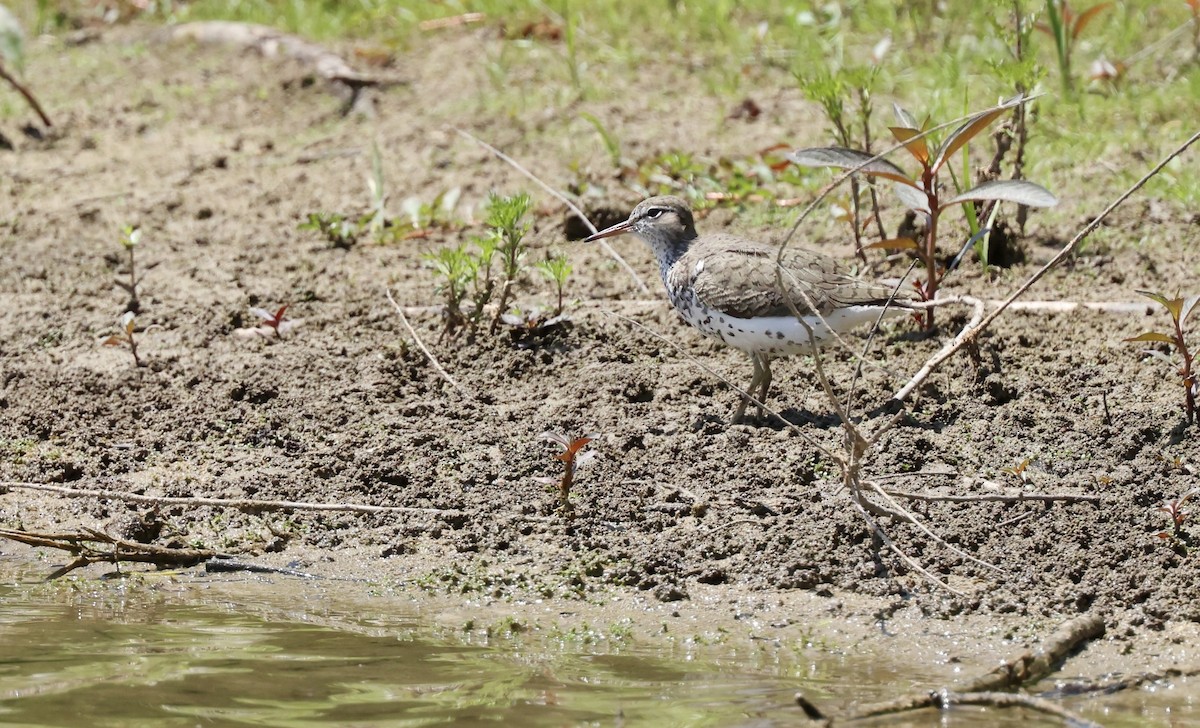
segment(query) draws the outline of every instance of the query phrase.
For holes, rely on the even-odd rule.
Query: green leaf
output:
[[[798,166],[813,167],[830,167],[854,170],[867,175],[882,177],[916,188],[918,186],[899,167],[888,161],[864,152],[840,147],[802,148],[788,153],[784,156]]]
[[[1174,338],[1166,334],[1157,332],[1146,332],[1135,337],[1127,338],[1123,341],[1130,342],[1157,342],[1171,344],[1173,345],[1175,342]]]
[[[1057,204],[1058,199],[1042,186],[1023,180],[994,180],[983,183],[944,202],[944,206],[972,200],[994,200],[1014,202],[1032,207],[1049,207]]]

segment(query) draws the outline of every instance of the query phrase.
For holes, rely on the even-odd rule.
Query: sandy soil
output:
[[[1027,492],[1100,497],[1099,503],[910,502],[931,531],[997,570],[967,561],[906,523],[884,522],[897,545],[964,595],[939,590],[877,544],[840,487],[836,468],[783,425],[725,426],[736,398],[700,364],[744,385],[750,376],[746,359],[685,328],[663,299],[649,255],[632,238],[615,245],[652,287],[646,294],[598,248],[566,242],[562,209],[539,194],[530,254],[566,250],[576,268],[569,286],[571,327],[520,342],[507,333],[439,342],[436,313],[412,313],[422,339],[472,398],[456,394],[422,354],[384,298],[385,286],[407,307],[438,302],[422,253],[480,231],[439,230],[424,238],[338,249],[298,225],[312,212],[364,213],[373,139],[381,149],[394,215],[402,198],[462,187],[463,208],[480,208],[489,190],[534,190],[527,181],[449,128],[458,125],[504,148],[561,189],[583,172],[603,179],[607,157],[578,112],[587,110],[622,132],[629,156],[666,152],[682,138],[699,154],[733,154],[783,140],[798,146],[823,143],[819,123],[795,90],[761,92],[765,113],[755,122],[733,121],[682,72],[666,96],[631,94],[618,103],[488,106],[486,71],[461,59],[500,42],[490,31],[463,31],[417,45],[394,66],[413,82],[379,95],[375,119],[339,117],[337,100],[300,68],[225,49],[151,42],[152,29],[116,28],[84,46],[39,40],[28,71],[57,125],[43,140],[20,135],[21,113],[9,112],[2,129],[17,147],[5,156],[4,283],[0,288],[0,478],[155,494],[364,503],[445,509],[446,514],[258,516],[209,508],[163,508],[160,543],[197,543],[321,569],[368,573],[379,581],[492,599],[534,595],[592,603],[612,597],[635,612],[655,603],[717,602],[714,592],[832,603],[852,596],[858,615],[1024,619],[1037,626],[1098,609],[1120,640],[1199,620],[1200,569],[1182,541],[1158,538],[1168,521],[1156,507],[1196,486],[1197,427],[1183,427],[1179,387],[1170,369],[1121,340],[1166,320],[1160,313],[1011,313],[984,337],[977,362],[957,357],[931,379],[912,415],[883,438],[866,471],[895,489],[949,495]],[[1128,301],[1136,289],[1194,289],[1197,215],[1169,201],[1139,197],[1117,213],[1108,227],[1145,244],[1094,248],[1036,286],[1032,299]],[[1013,288],[1120,189],[1087,164],[1063,160],[1096,185],[1060,192],[1070,207],[1031,223],[1021,266],[988,274],[971,265],[950,289],[995,299]],[[937,339],[923,339],[902,321],[886,329],[862,388],[862,402],[882,403],[966,318],[944,315]],[[127,522],[133,506],[10,492],[0,497],[3,525],[54,529]],[[841,434],[806,360],[778,362],[774,403],[810,437],[836,449]],[[118,232],[126,224],[143,229],[139,369],[126,351],[100,346],[126,307],[127,295],[112,283],[122,266]],[[555,495],[536,479],[558,472],[542,431],[601,432],[597,460],[579,473],[572,523],[557,516]],[[284,305],[304,324],[280,340],[245,340],[233,330],[256,324],[247,307]],[[774,236],[761,219],[724,209],[700,222],[704,229]],[[591,209],[628,210],[638,197],[612,183]],[[517,299],[524,306],[550,303],[549,289],[532,275]],[[1118,150],[1096,164],[1143,167],[1150,150]],[[849,250],[830,228],[803,241],[836,255]],[[852,358],[833,352],[826,363],[835,382],[849,382]],[[539,71],[534,63],[513,73],[510,84],[537,84]],[[1031,458],[1021,478],[1003,471]]]

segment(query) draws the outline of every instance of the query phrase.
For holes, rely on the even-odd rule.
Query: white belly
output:
[[[824,316],[824,320],[815,316],[804,316],[804,325],[794,316],[780,316],[749,319],[735,317],[704,307],[693,299],[689,301],[671,301],[687,323],[705,335],[747,352],[779,356],[810,352],[809,327],[818,347],[832,339],[830,329],[839,333],[876,321],[881,311],[881,306],[852,306],[834,311]],[[902,311],[893,308],[889,313]]]

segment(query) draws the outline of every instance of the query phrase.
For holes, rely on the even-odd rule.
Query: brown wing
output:
[[[690,284],[703,305],[739,318],[791,315],[791,311],[780,288],[776,272],[777,247],[724,235],[711,235],[694,244],[671,270],[676,283]],[[887,301],[892,292],[890,287],[862,281],[848,274],[837,261],[815,252],[788,246],[782,257],[784,291],[801,313],[809,312],[814,308],[824,314],[836,309],[854,305],[879,304]],[[896,302],[902,305],[907,296],[902,294]]]

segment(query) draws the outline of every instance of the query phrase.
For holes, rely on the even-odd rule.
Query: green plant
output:
[[[356,243],[361,232],[358,224],[348,220],[341,214],[320,212],[321,213],[310,213],[305,221],[298,226],[300,230],[314,230],[320,232],[333,248],[349,249]]]
[[[535,265],[535,269],[555,286],[557,296],[554,317],[562,314],[564,306],[564,292],[565,284],[572,271],[572,266],[565,254],[560,253],[547,257]]]
[[[1188,424],[1196,421],[1196,399],[1200,389],[1200,384],[1195,366],[1195,352],[1190,349],[1184,333],[1184,329],[1188,319],[1200,303],[1200,294],[1186,298],[1178,296],[1169,299],[1159,293],[1139,291],[1139,293],[1162,305],[1168,312],[1172,321],[1172,330],[1168,332],[1154,331],[1147,332],[1124,340],[1128,342],[1149,343],[1164,343],[1174,348],[1181,361],[1178,371],[1184,387],[1184,407]],[[1173,364],[1169,355],[1156,349],[1144,350],[1151,356]]]
[[[121,316],[117,333],[109,336],[101,344],[105,346],[126,347],[130,352],[136,367],[141,367],[145,366],[138,353],[138,343],[134,334],[136,327],[136,314],[132,311],[127,311]]]
[[[1032,35],[1034,25],[1024,9],[1023,0],[997,0],[997,4],[1008,13],[1008,22],[993,21],[993,28],[996,34],[1005,40],[1009,56],[987,63],[1000,84],[1012,88],[1016,96],[1024,97],[1034,89],[1046,73],[1033,52]],[[1011,121],[1002,126],[995,134],[996,150],[991,163],[985,173],[987,179],[999,179],[1002,173],[1001,165],[1009,151],[1013,151],[1011,179],[1023,179],[1031,116],[1031,104],[1025,103],[1013,107]],[[1018,229],[1024,233],[1029,208],[1018,204],[1016,219]],[[986,247],[988,240],[986,235],[979,243]],[[986,209],[980,217],[990,217]]]
[[[930,144],[922,127],[909,112],[894,104],[898,125],[889,128],[893,135],[919,164],[920,172],[912,178],[895,164],[862,151],[838,147],[799,149],[787,155],[790,160],[801,166],[842,168],[893,181],[898,198],[905,207],[925,217],[923,241],[904,238],[880,241],[867,248],[913,249],[927,272],[924,282],[914,283],[924,300],[934,299],[944,274],[938,260],[938,224],[942,213],[954,206],[975,201],[1009,201],[1036,207],[1052,206],[1058,200],[1042,186],[1023,180],[997,180],[987,181],[947,199],[942,198],[939,174],[955,154],[1022,98],[1013,100],[970,117],[946,136],[940,143]],[[932,329],[935,313],[931,307],[925,313],[925,329]]]
[[[506,311],[516,283],[522,272],[525,252],[524,236],[530,227],[522,220],[532,205],[531,199],[525,192],[512,196],[489,195],[487,223],[495,242],[495,252],[499,255],[502,278],[499,283],[497,307],[488,332],[494,333],[502,316]]]
[[[371,160],[372,170],[367,182],[372,201],[371,212],[365,217],[367,232],[377,241],[381,240],[388,221],[386,214],[386,208],[387,196],[383,171],[382,156],[377,142],[373,142],[371,149]]]
[[[141,229],[133,226],[125,226],[121,232],[120,243],[127,255],[127,280],[115,279],[114,284],[126,291],[129,296],[129,300],[126,306],[127,310],[135,314],[140,312],[140,303],[138,293],[138,288],[141,278],[137,273],[136,260],[136,250],[140,243],[142,235]]]
[[[558,432],[548,431],[540,434],[538,438],[558,444],[563,450],[553,457],[563,464],[563,472],[559,478],[547,477],[537,479],[544,484],[557,484],[559,495],[561,512],[568,518],[573,515],[573,507],[570,501],[570,493],[574,483],[576,469],[595,457],[595,451],[580,452],[589,444],[601,436],[597,433],[592,433],[573,438]]]
[[[814,73],[806,69],[795,74],[802,92],[810,99],[819,104],[831,126],[835,143],[843,147],[861,146],[862,151],[871,153],[872,142],[870,125],[873,109],[871,101],[872,93],[879,71],[879,65],[844,67],[836,71],[819,71]],[[854,234],[856,253],[862,261],[866,261],[862,236],[870,220],[874,219],[878,227],[880,239],[888,239],[879,212],[878,196],[873,185],[869,185],[872,215],[863,223],[860,177],[856,175],[850,178],[851,189],[848,214],[838,217],[849,224]],[[846,107],[847,99],[852,96],[857,100],[857,119],[852,118]]]
[[[1064,90],[1069,92],[1074,90],[1074,83],[1071,68],[1074,46],[1086,26],[1113,3],[1109,2],[1099,3],[1076,15],[1067,0],[1046,0],[1046,11],[1047,23],[1039,23],[1035,26],[1038,30],[1051,36],[1055,43],[1055,49]]]
[[[476,266],[473,262],[465,244],[459,246],[442,248],[425,256],[433,266],[438,281],[436,289],[443,299],[444,327],[440,338],[448,335],[453,337],[461,327],[467,324],[468,319],[464,315],[462,305],[466,299],[468,287],[473,280],[477,280],[475,274]]]

